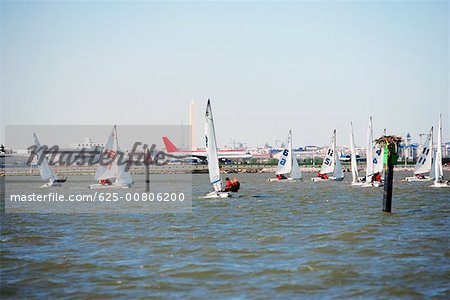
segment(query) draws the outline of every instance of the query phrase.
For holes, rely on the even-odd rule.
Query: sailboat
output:
[[[433,164],[433,153],[434,155],[433,146],[433,128],[432,126],[429,134],[428,134],[426,139],[423,145],[423,149],[416,163],[413,177],[405,177],[405,181],[413,182],[422,181],[428,181],[432,180],[433,172],[432,174]],[[426,176],[425,174],[429,174],[431,176]]]
[[[444,180],[443,174],[442,157],[442,115],[440,115],[439,118],[439,123],[436,149],[436,153],[434,163],[434,181],[433,185],[430,186],[432,187],[449,187],[449,181]]]
[[[222,186],[219,165],[217,150],[217,144],[214,126],[214,123],[210,100],[208,99],[205,115],[205,140],[207,156],[208,167],[210,182],[212,185],[214,190],[203,197],[206,198],[223,198],[232,197],[231,192],[224,192]]]
[[[356,155],[353,126],[351,122],[350,142],[351,150],[351,164],[352,178],[352,182],[351,184],[355,186],[362,185],[365,183],[359,178],[358,171]]]
[[[314,177],[310,179],[314,182],[332,180],[341,181],[344,179],[344,175],[341,163],[336,153],[336,130],[334,130],[329,148],[328,149],[327,154],[324,159],[322,166],[319,172],[320,177]],[[329,177],[327,175],[333,173],[333,176]]]
[[[372,117],[370,117],[367,134],[367,138],[366,161],[366,170],[365,183],[361,186],[366,187],[378,187],[382,186],[381,179],[378,181],[373,179],[374,174],[378,174],[381,178],[381,173],[383,170],[383,148],[379,145],[374,146],[373,141],[373,136]]]
[[[43,149],[35,133],[33,133],[34,141],[37,148],[36,151],[37,158],[38,164],[37,162],[40,172],[41,178],[49,181],[40,187],[41,188],[42,188],[54,186],[61,186],[61,183],[65,182],[67,178],[63,178],[59,179],[50,166],[47,157],[45,157]]]
[[[118,156],[119,150],[117,135],[117,129],[115,124],[113,129],[104,147],[104,149],[101,155],[100,161],[111,162],[103,166],[100,162],[95,175],[95,179],[102,182],[97,184],[92,184],[88,187],[91,189],[108,188],[131,188],[134,184],[133,180],[130,174],[126,169],[126,162],[119,162]],[[115,179],[115,183],[111,183],[111,179]]]
[[[290,130],[289,132],[288,139],[287,148],[283,150],[282,155],[280,159],[275,173],[277,176],[277,178],[268,179],[269,182],[282,181],[293,181],[302,179],[302,175],[294,151],[293,153],[292,140],[292,134]],[[287,174],[290,174],[290,177],[285,178]]]

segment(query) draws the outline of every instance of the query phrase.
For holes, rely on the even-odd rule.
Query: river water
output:
[[[80,299],[85,298],[180,298],[289,299],[301,297],[326,298],[450,298],[450,189],[428,188],[429,183],[408,183],[399,180],[409,174],[397,172],[394,184],[393,213],[382,213],[382,188],[350,187],[348,178],[343,182],[311,183],[307,173],[303,182],[291,183],[267,183],[270,174],[239,174],[242,190],[239,198],[214,200],[199,199],[210,189],[207,175],[193,175],[192,202],[192,213],[67,214],[2,214],[1,219],[1,299],[11,299],[32,297],[45,299],[56,298]],[[67,186],[71,181],[91,183],[90,176],[70,177]],[[136,176],[136,182],[143,182],[143,177]],[[133,189],[138,190],[143,188],[138,185]]]

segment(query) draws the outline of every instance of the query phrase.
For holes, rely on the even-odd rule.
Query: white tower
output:
[[[195,120],[196,116],[195,111],[195,104],[193,98],[190,104],[190,109],[189,124],[191,127],[191,144],[192,150],[197,150],[196,141],[196,131]]]

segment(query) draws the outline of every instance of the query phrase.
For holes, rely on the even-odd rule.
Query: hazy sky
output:
[[[57,126],[35,125],[6,125],[6,140],[12,149],[25,149],[34,145],[33,132],[37,135],[38,139],[42,145],[46,145],[50,147],[57,145],[62,149],[70,147],[72,143],[84,143],[85,137],[90,137],[94,143],[106,143],[114,127],[105,125],[61,125]],[[158,149],[162,149],[164,146],[162,138],[163,135],[170,136],[173,142],[181,146],[183,138],[185,147],[189,147],[189,140],[187,136],[189,131],[189,126],[171,125],[160,126],[156,125],[122,125],[117,127],[117,134],[120,150],[131,150],[136,142],[142,143],[136,148],[141,151],[143,143],[149,145],[149,149],[153,143]],[[57,131],[64,132],[64,134],[55,134]]]
[[[438,113],[444,113],[444,140],[449,140],[450,124],[449,93],[449,2],[204,2],[16,2],[1,1],[1,116],[3,124],[151,124],[187,124],[190,100],[194,99],[197,106],[198,145],[203,147],[203,116],[207,99],[211,98],[219,145],[229,144],[232,138],[254,145],[285,139],[289,129],[293,129],[294,146],[313,144],[327,145],[334,127],[338,131],[338,144],[348,144],[349,124],[353,120],[357,144],[364,144],[368,118],[373,115],[376,137],[387,127],[389,133],[404,135],[409,131],[417,142],[419,133],[426,133],[432,125],[437,125]],[[0,140],[4,139],[3,129]]]

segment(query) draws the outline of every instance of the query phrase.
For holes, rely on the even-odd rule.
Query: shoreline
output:
[[[188,173],[197,174],[209,173],[207,165],[166,165],[162,166],[150,166],[150,174],[186,174]],[[222,173],[274,173],[276,169],[276,166],[261,165],[222,165],[220,169]],[[97,166],[64,166],[60,167],[53,167],[56,174],[63,175],[91,175],[89,176],[95,175]],[[2,172],[0,172],[0,176],[40,176],[39,168],[32,168],[20,167],[16,168],[12,167],[2,168]],[[320,170],[320,166],[308,166],[304,167],[300,167],[301,173],[316,173]],[[395,171],[400,172],[413,172],[415,167],[414,165],[410,165],[406,166],[402,165],[395,166]],[[134,166],[130,169],[130,173],[133,175],[145,174],[145,166]],[[344,172],[347,173],[351,172],[349,166],[344,166]],[[358,172],[364,172],[366,168],[359,168]],[[450,167],[444,167],[444,171],[450,171]]]

